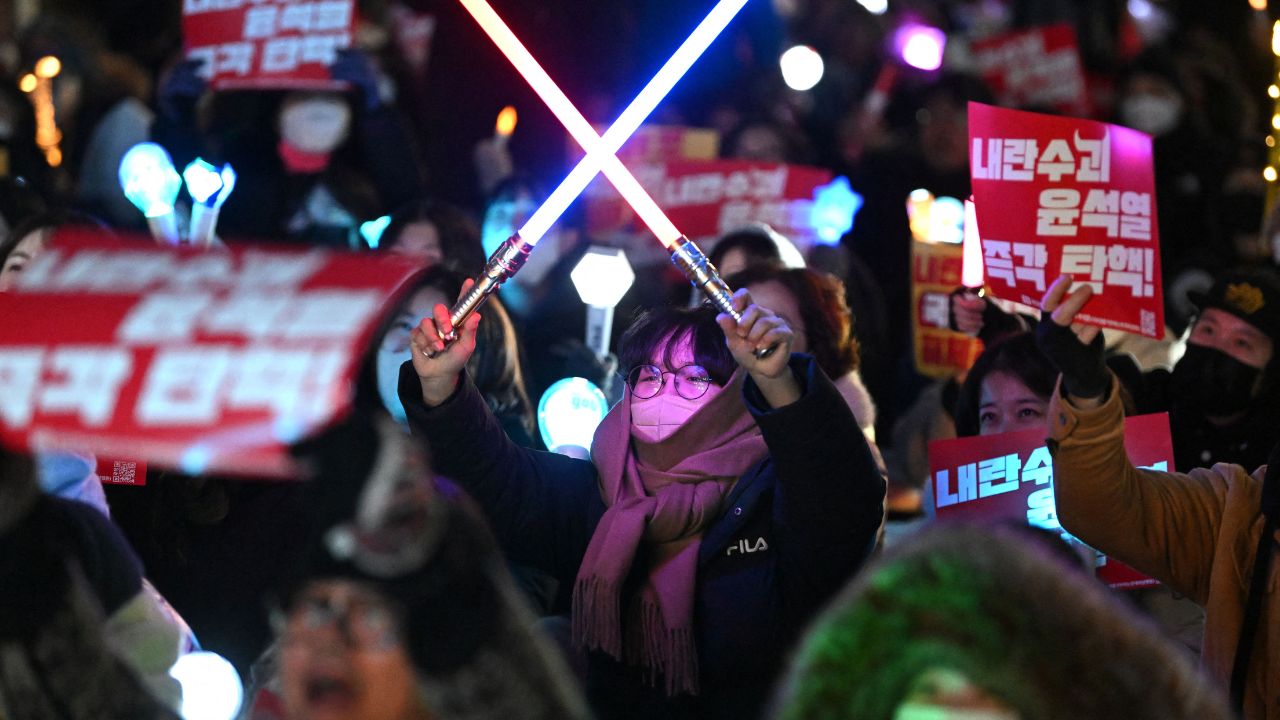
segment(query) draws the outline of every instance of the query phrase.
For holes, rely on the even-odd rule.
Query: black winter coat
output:
[[[769,456],[745,473],[727,497],[721,516],[706,530],[701,543],[695,603],[695,631],[700,669],[701,695],[669,698],[646,682],[639,672],[597,652],[590,658],[586,694],[601,718],[758,718],[794,641],[811,618],[857,571],[873,549],[883,514],[885,482],[849,408],[810,356],[796,354],[790,364],[803,390],[802,399],[786,407],[770,408],[751,379],[744,384],[744,398],[769,448]],[[595,467],[589,462],[518,447],[508,439],[468,378],[443,405],[427,408],[410,362],[401,369],[400,394],[412,428],[429,442],[436,471],[459,482],[480,503],[510,561],[541,569],[558,580],[558,606],[565,610],[585,550],[604,508]]]

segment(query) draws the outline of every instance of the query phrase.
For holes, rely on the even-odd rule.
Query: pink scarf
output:
[[[768,451],[761,434],[742,400],[743,372],[738,370],[723,389],[673,434],[660,443],[649,443],[631,437],[630,391],[597,427],[592,448],[606,510],[593,534],[580,567],[573,595],[573,633],[575,644],[603,651],[633,666],[644,667],[652,684],[664,675],[667,694],[698,693],[698,665],[692,629],[694,593],[699,545],[705,528],[720,515],[723,501],[742,473],[765,457]],[[641,591],[622,606],[620,592],[641,547],[646,576]]]

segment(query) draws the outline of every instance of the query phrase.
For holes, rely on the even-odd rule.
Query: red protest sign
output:
[[[816,189],[830,182],[834,176],[828,170],[804,166],[734,160],[680,160],[633,167],[636,178],[654,198],[678,229],[696,241],[715,237],[753,222],[765,222],[792,241],[803,251],[815,243],[816,235],[811,219]],[[612,233],[642,230],[633,212],[609,184],[597,181],[586,191],[588,232],[598,237]]]
[[[1061,274],[1092,286],[1096,296],[1077,318],[1081,322],[1158,338],[1163,336],[1164,324],[1151,137],[1137,131],[1105,123],[1010,110],[970,102],[969,117],[971,179],[982,240],[986,279],[998,295],[1037,307],[1049,282]]]
[[[185,49],[188,59],[204,60],[201,71],[214,89],[342,89],[345,84],[331,80],[329,71],[338,51],[351,46],[355,24],[355,0],[184,0],[182,22]]]
[[[297,249],[234,248],[221,253],[156,247],[153,243],[104,240],[91,231],[63,230],[26,268],[13,292],[0,293],[0,442],[27,450],[70,449],[198,473],[210,472],[282,477],[293,474],[284,448],[336,420],[349,409],[357,366],[380,323],[417,270],[413,261]]]
[[[983,79],[993,91],[1002,105],[1012,106],[1050,108],[1068,115],[1089,115],[1090,106],[1085,76],[1074,29],[1070,24],[1058,24],[981,40],[973,43],[972,49],[974,62]]]
[[[912,293],[914,308],[913,321],[915,360],[916,368],[920,373],[931,377],[946,378],[968,369],[982,352],[983,346],[980,340],[952,330],[950,326],[950,293],[961,284],[962,247],[954,244],[925,242],[920,240],[912,240]]]
[[[1013,520],[1059,533],[1068,542],[1078,544],[1077,540],[1063,529],[1057,517],[1053,491],[1053,458],[1044,443],[1045,430],[1033,429],[992,436],[979,436],[930,442],[928,451],[937,517],[987,522]],[[1125,418],[1125,446],[1128,457],[1136,466],[1167,471],[1173,467],[1173,452],[1167,414],[1162,413]],[[1128,566],[1095,552],[1098,577],[1113,587],[1128,588],[1157,584]]]

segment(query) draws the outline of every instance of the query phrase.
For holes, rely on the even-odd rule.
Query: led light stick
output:
[[[182,185],[182,179],[178,174],[167,151],[161,145],[145,141],[130,148],[122,159],[119,171],[119,178],[124,194],[146,216],[152,236],[163,243],[176,244],[180,242],[174,204]]]
[[[615,155],[626,141],[744,5],[747,0],[721,0],[623,112],[601,139],[485,0],[462,0],[462,4],[569,130],[588,153],[517,232],[494,251],[471,290],[452,307],[451,319],[455,329],[496,289],[520,269],[533,247],[601,170],[667,248],[684,243],[694,247],[695,259],[703,254],[680,234]],[[720,281],[727,311],[737,317],[728,303],[728,290]],[[455,332],[442,336],[447,345],[457,339]],[[712,267],[711,274],[719,280]]]
[[[979,296],[983,295],[984,277],[983,254],[980,235],[976,217],[976,205],[972,197],[965,201],[961,284],[972,293]]]
[[[614,309],[635,281],[635,274],[628,261],[624,249],[591,246],[571,272],[570,277],[582,301],[588,306],[586,344],[602,360],[608,356]]]
[[[198,157],[184,169],[183,176],[189,193],[194,201],[188,235],[188,243],[207,247],[212,244],[218,216],[221,207],[234,188],[236,176],[230,165],[226,165],[220,170]]]

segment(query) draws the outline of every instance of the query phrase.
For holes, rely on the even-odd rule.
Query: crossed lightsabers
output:
[[[455,329],[495,290],[518,271],[537,242],[598,173],[602,172],[671,254],[673,262],[710,298],[720,311],[740,320],[740,314],[732,307],[730,291],[698,246],[683,236],[615,154],[745,4],[748,0],[719,0],[719,2],[601,138],[486,0],[459,0],[587,154],[519,230],[494,251],[472,288],[451,308],[451,321]],[[448,344],[456,339],[456,330],[443,338]],[[767,355],[773,347],[757,351],[759,357]]]

